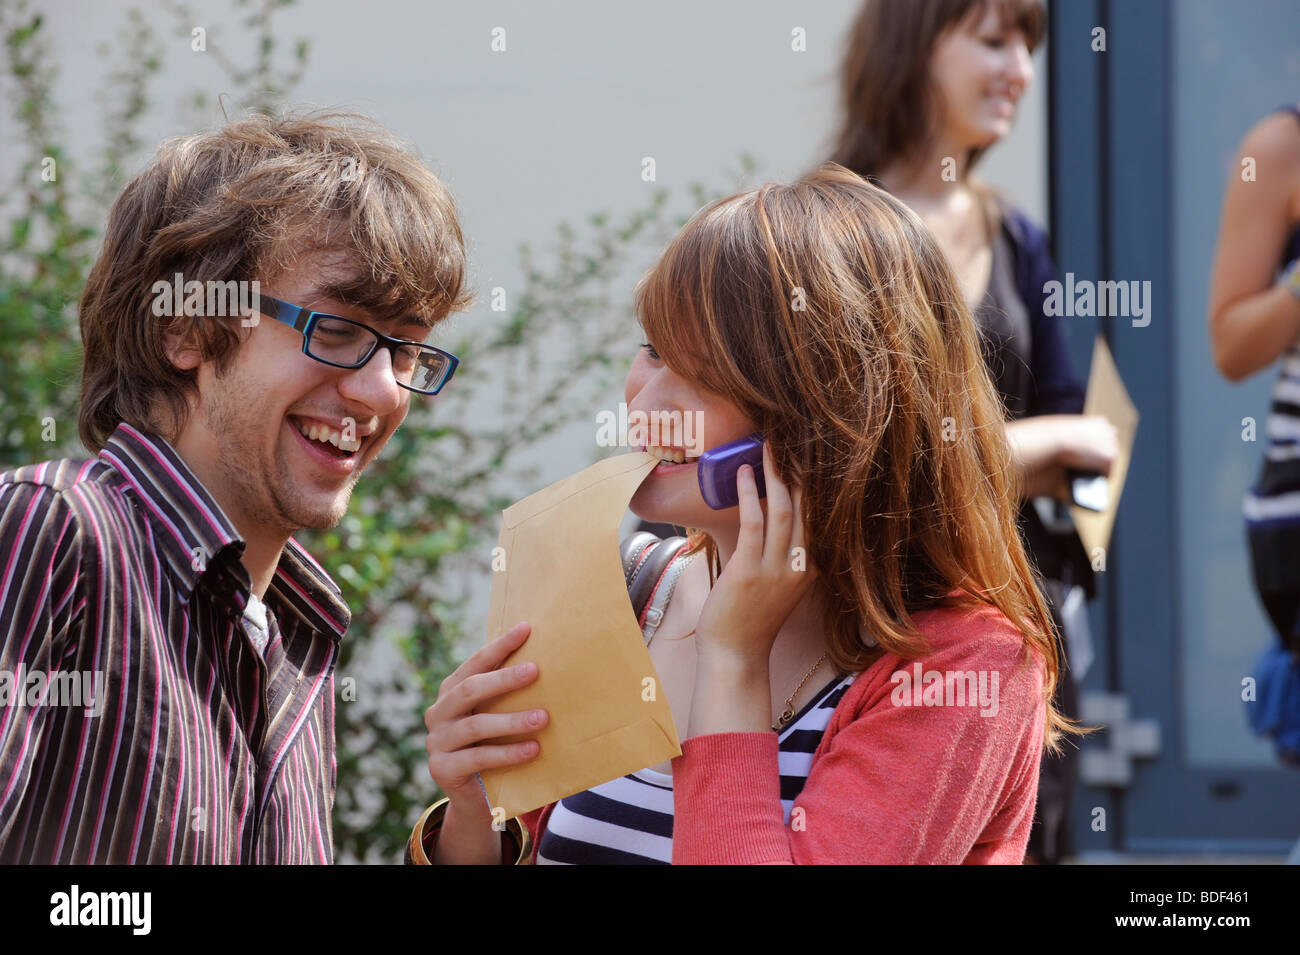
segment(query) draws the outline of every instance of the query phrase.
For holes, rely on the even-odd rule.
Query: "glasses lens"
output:
[[[308,346],[309,353],[315,357],[347,366],[362,364],[373,350],[377,340],[370,330],[358,324],[340,318],[321,318],[316,321]]]
[[[428,348],[419,350],[410,360],[410,367],[405,373],[406,377],[398,379],[417,391],[430,392],[436,390],[443,382],[451,364],[450,357],[440,352]]]
[[[343,318],[321,316],[316,319],[308,341],[308,353],[313,357],[345,367],[357,367],[366,363],[373,353],[379,340],[371,329],[361,324]],[[392,347],[392,372],[397,382],[416,391],[432,393],[444,384],[451,371],[453,358],[435,349],[412,344]]]

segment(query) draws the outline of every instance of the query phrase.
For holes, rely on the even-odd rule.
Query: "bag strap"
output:
[[[687,543],[687,538],[678,536],[661,540],[653,533],[642,531],[632,535],[621,544],[622,561],[630,599],[646,642],[648,646],[661,620],[678,578],[694,555],[682,560],[675,560]]]

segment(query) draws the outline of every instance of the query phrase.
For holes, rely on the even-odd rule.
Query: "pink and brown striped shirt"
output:
[[[295,541],[288,541],[265,599],[269,636],[262,656],[241,621],[250,595],[250,579],[240,560],[245,543],[210,495],[165,440],[120,424],[96,459],[51,461],[0,474],[0,724],[0,863],[330,863],[335,782],[333,667],[350,617],[336,585]],[[80,686],[99,688],[92,701],[71,691]]]

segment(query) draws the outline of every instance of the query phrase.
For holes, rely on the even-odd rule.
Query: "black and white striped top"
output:
[[[1278,377],[1274,385],[1272,407],[1267,423],[1268,442],[1265,452],[1265,462],[1261,478],[1246,496],[1243,509],[1248,522],[1259,525],[1300,522],[1300,340],[1291,345],[1283,355]]]
[[[548,817],[537,853],[537,864],[671,864],[674,809],[672,775],[644,769],[560,800]],[[782,731],[779,738],[779,765],[783,813],[786,822],[810,772],[814,754],[835,709],[857,674],[834,678]]]

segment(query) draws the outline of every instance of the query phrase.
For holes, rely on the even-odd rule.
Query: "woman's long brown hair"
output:
[[[1050,703],[1058,677],[1057,636],[1017,531],[1017,473],[1004,434],[1001,404],[981,356],[975,324],[945,257],[922,221],[899,201],[838,164],[829,163],[793,185],[771,184],[715,202],[689,221],[637,288],[637,311],[649,340],[670,368],[736,405],[763,431],[782,479],[801,486],[809,563],[816,567],[832,662],[841,672],[859,671],[886,652],[913,659],[929,652],[911,614],[940,606],[994,605],[1025,635],[1026,663],[1034,652],[1046,666],[1047,717],[1044,744],[1056,753],[1061,732],[1078,732]],[[715,561],[716,545],[703,531],[692,531],[692,547]],[[879,642],[876,647],[863,644],[862,628]]]

